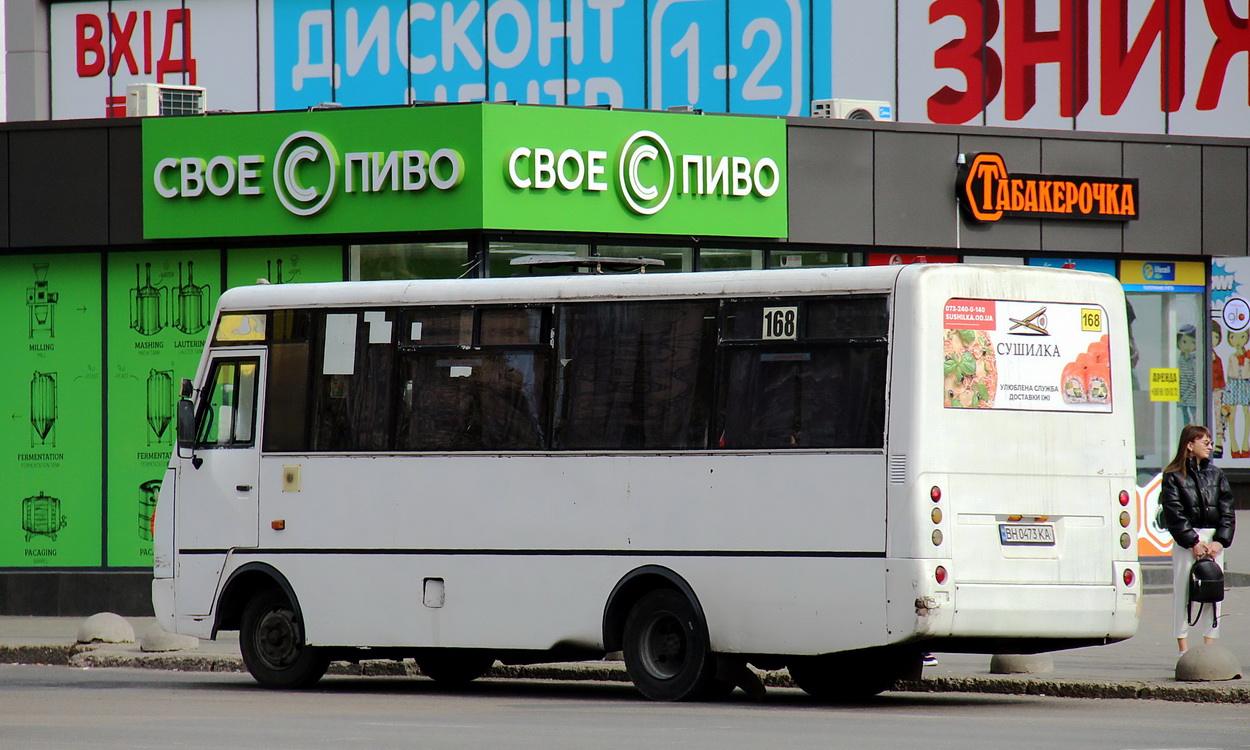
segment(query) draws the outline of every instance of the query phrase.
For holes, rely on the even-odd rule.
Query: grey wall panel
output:
[[[874,187],[874,218],[876,243],[885,246],[956,248],[958,219],[954,188],[957,170],[958,137],[950,134],[877,131],[875,135],[874,159],[876,176]]]
[[[1218,256],[1247,256],[1247,149],[1235,147],[1202,147],[1202,250],[1205,255]]]
[[[1139,220],[1126,223],[1124,230],[1125,248],[1143,254],[1162,254],[1199,255],[1202,250],[1202,158],[1201,147],[1188,145],[1143,143],[1125,143],[1124,148],[1124,176],[1140,178]]]
[[[873,243],[873,134],[870,130],[830,127],[789,127],[788,132],[788,163],[789,239],[794,242],[844,243],[869,245]]]
[[[1036,219],[1017,219],[1007,218],[994,222],[977,222],[969,220],[961,210],[959,245],[964,250],[990,249],[1020,251],[1038,251],[1041,246],[1041,221]],[[961,154],[971,154],[981,152],[994,152],[1003,156],[1009,173],[1013,172],[1037,174],[1040,170],[1040,142],[1031,138],[991,137],[972,135],[959,137],[959,150]],[[952,189],[959,187],[952,181]]]
[[[107,128],[93,127],[11,132],[9,145],[10,241],[12,247],[30,247],[104,245],[108,242]]]
[[[137,244],[143,241],[142,180],[142,148],[141,127],[137,124],[131,126],[120,126],[109,129],[109,173],[108,178],[109,200],[109,230],[110,244],[115,245]]]
[[[1041,172],[1045,174],[1114,177],[1123,176],[1123,156],[1121,143],[1112,141],[1085,141],[1065,139],[1043,139],[1041,143],[1042,155]],[[1049,253],[1069,254],[1094,253],[1121,254],[1123,247],[1123,222],[1048,220],[1042,223],[1042,249]]]

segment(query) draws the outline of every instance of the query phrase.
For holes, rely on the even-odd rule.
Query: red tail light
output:
[[[933,486],[930,491],[930,496],[933,502],[937,502],[940,501],[942,494],[941,489],[937,486]]]
[[[947,579],[947,570],[942,566],[938,566],[935,570],[935,579],[938,584],[944,584]]]
[[[1126,568],[1123,573],[1123,580],[1126,586],[1132,586],[1135,580],[1135,576],[1133,570]]]
[[[1125,490],[1121,490],[1118,497],[1121,506],[1128,506],[1130,502],[1130,496],[1129,492]]]

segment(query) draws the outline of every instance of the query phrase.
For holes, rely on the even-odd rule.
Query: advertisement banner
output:
[[[152,564],[152,523],[160,488],[174,443],[176,402],[181,378],[193,378],[205,343],[221,283],[220,253],[216,251],[109,253],[106,279],[109,292],[108,327],[108,405],[107,414],[109,473],[108,478],[108,565],[114,567],[146,567]]]
[[[344,281],[343,252],[341,246],[327,247],[251,248],[229,248],[226,255],[227,269],[226,288],[254,285],[262,281],[273,284]]]
[[[490,106],[483,108],[483,186],[482,205],[484,228],[745,237],[784,237],[789,233],[786,194],[786,137],[784,120],[593,110]]]
[[[101,565],[102,486],[101,423],[103,384],[99,338],[101,327],[101,258],[95,253],[0,257],[0,303],[9,309],[11,324],[0,329],[0,346],[6,354],[2,368],[9,385],[0,430],[0,469],[7,479],[0,503],[0,567],[67,567]]]
[[[1250,469],[1250,350],[1250,258],[1216,258],[1212,260],[1210,286],[1211,412],[1206,423],[1212,432],[1214,443],[1212,456],[1225,468]]]
[[[787,233],[785,121],[780,120],[499,105],[495,104],[196,118],[153,118],[143,121],[145,238],[293,235],[469,229],[544,230],[783,238]]]
[[[94,2],[52,3],[48,9],[53,92],[51,103],[53,119],[126,117],[127,85],[141,83],[204,86],[208,110],[254,111],[259,108],[257,67],[259,60],[258,0],[98,0]]]
[[[1206,287],[1206,270],[1203,262],[1148,261],[1121,260],[1120,265],[1120,279],[1125,290],[1131,292],[1153,292],[1166,293],[1187,292],[1202,293]]]
[[[1111,413],[1112,409],[1112,386],[1109,345],[1105,312],[1100,305],[954,298],[947,301],[944,310],[943,405],[948,408],[964,408]]]

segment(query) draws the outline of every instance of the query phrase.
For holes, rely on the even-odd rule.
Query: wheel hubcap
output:
[[[302,635],[291,610],[275,609],[269,611],[261,618],[257,628],[255,640],[258,653],[265,662],[274,668],[286,668],[295,662],[299,655],[302,642]]]
[[[686,662],[688,641],[682,622],[672,615],[666,613],[655,616],[644,629],[640,652],[641,664],[652,677],[659,679],[671,679],[679,674]]]

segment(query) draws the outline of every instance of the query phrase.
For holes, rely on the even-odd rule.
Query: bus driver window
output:
[[[208,391],[200,415],[197,444],[200,448],[250,446],[254,439],[257,360],[220,360],[215,364],[208,383]]]

